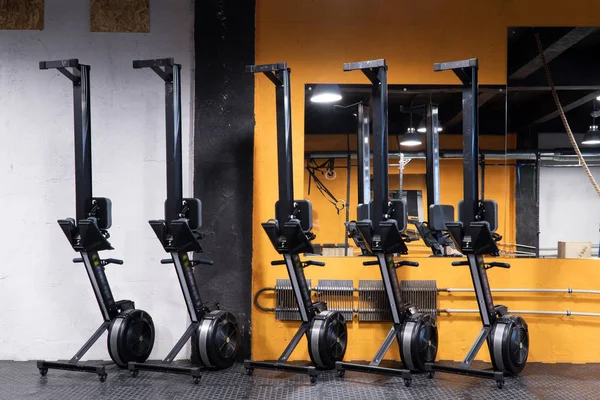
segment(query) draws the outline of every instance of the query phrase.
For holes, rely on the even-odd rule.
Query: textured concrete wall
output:
[[[162,217],[165,192],[164,84],[153,72],[132,70],[132,59],[174,57],[183,67],[183,119],[185,195],[192,195],[190,155],[193,60],[193,2],[186,0],[153,0],[151,6],[151,34],[89,33],[89,1],[46,0],[45,31],[0,31],[0,219],[4,228],[0,231],[0,359],[68,358],[77,350],[101,322],[101,316],[84,269],[70,261],[75,255],[55,221],[74,214],[73,120],[71,83],[58,72],[38,70],[38,61],[74,58],[91,65],[91,84],[94,194],[111,198],[113,202],[113,225],[110,239],[116,250],[104,255],[126,260],[123,266],[108,265],[107,272],[116,299],[130,299],[152,315],[157,329],[157,339],[152,358],[163,357],[186,328],[187,314],[173,268],[158,261],[166,255],[146,221]],[[91,359],[108,359],[105,339],[101,339],[86,356]]]

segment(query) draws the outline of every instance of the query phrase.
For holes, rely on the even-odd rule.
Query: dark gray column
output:
[[[254,75],[244,73],[245,65],[254,64],[255,22],[255,1],[230,1],[205,0],[195,2],[195,99],[194,122],[194,195],[203,201],[203,224],[205,257],[214,260],[214,266],[197,266],[195,274],[204,300],[220,302],[221,308],[235,314],[243,329],[243,348],[238,358],[242,359],[250,356],[250,331],[252,260],[253,153],[254,143]]]

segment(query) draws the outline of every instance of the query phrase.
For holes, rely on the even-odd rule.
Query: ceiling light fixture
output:
[[[412,124],[412,105],[411,103],[410,114],[410,119],[409,126],[406,133],[403,136],[400,144],[403,146],[410,147],[418,146],[422,144],[422,142],[419,135],[415,129]]]
[[[311,102],[316,103],[331,103],[339,101],[343,98],[342,97],[339,85],[335,84],[318,84],[315,88],[313,93],[310,99]]]
[[[402,146],[412,147],[421,145],[422,143],[421,139],[416,131],[413,127],[408,127],[407,132],[403,135],[401,143]]]
[[[594,110],[591,114],[593,119],[592,124],[589,129],[585,134],[582,141],[582,145],[600,145],[600,132],[597,125],[595,121],[596,113],[596,105],[594,99]]]

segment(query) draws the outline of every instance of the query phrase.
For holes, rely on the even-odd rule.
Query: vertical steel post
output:
[[[276,86],[276,108],[277,130],[278,171],[279,201],[278,213],[276,217],[280,224],[282,224],[289,220],[294,208],[293,179],[292,133],[291,116],[290,69],[284,68],[275,73],[281,83]]]
[[[183,182],[182,169],[182,143],[181,104],[181,83],[180,78],[181,66],[176,64],[174,66],[165,66],[165,94],[166,132],[167,196],[165,210],[165,219],[167,223],[179,218],[180,213],[182,208],[183,194],[182,186]]]
[[[388,202],[388,138],[388,99],[387,76],[387,65],[376,69],[376,78],[373,82],[372,89],[372,100],[371,109],[373,132],[373,164],[374,168],[373,191],[373,205],[371,218],[375,229],[378,229],[380,221],[383,221],[383,215],[387,212]]]
[[[75,170],[76,174],[75,180],[76,192],[76,221],[88,218],[92,205],[92,195],[91,130],[90,82],[90,67],[86,65],[79,65],[79,67],[73,69],[76,80],[73,81],[74,117]]]
[[[431,205],[440,204],[440,170],[439,147],[439,135],[438,130],[439,126],[438,111],[438,107],[432,103],[428,103],[426,107],[426,175],[427,199],[427,210]]]
[[[369,204],[371,195],[370,180],[370,132],[369,107],[359,104],[357,115],[358,123],[357,146],[357,153],[358,187],[358,204]]]
[[[465,207],[463,216],[465,225],[464,228],[467,235],[470,235],[470,222],[476,221],[479,197],[478,192],[479,186],[478,182],[479,158],[478,129],[478,67],[475,65],[470,68],[470,79],[463,80],[464,86],[462,94],[463,118],[463,149],[464,169],[463,173],[464,185],[464,197]]]

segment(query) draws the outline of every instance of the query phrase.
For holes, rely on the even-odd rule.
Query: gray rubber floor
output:
[[[391,378],[348,371],[345,378],[339,378],[332,372],[324,372],[316,385],[311,385],[307,376],[256,369],[253,376],[245,376],[242,364],[237,364],[225,371],[204,373],[201,381],[197,386],[186,376],[141,371],[137,378],[132,378],[127,371],[111,366],[107,367],[108,377],[106,383],[100,383],[95,374],[54,370],[50,370],[46,377],[40,377],[35,362],[20,362],[0,361],[0,399],[78,399],[279,399],[331,399],[335,400],[392,399],[532,399],[540,398],[557,399],[600,399],[600,364],[573,365],[569,364],[545,364],[529,363],[520,378],[507,378],[505,387],[501,390],[497,389],[493,381],[438,373],[432,381],[423,376],[415,376],[411,388],[405,388],[400,378]],[[490,367],[480,363],[477,367]]]

